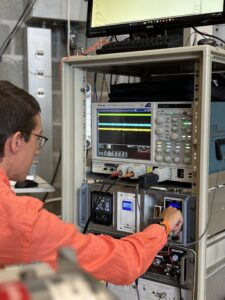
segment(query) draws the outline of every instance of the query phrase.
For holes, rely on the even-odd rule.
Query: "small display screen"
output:
[[[173,199],[165,199],[165,208],[169,207],[170,206],[176,208],[182,212],[182,202],[181,200]]]
[[[132,207],[132,202],[127,200],[123,200],[125,201],[122,201],[122,209],[128,211],[132,211],[133,210]]]

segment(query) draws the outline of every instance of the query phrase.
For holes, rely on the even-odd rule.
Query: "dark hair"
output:
[[[8,81],[4,81],[0,80],[0,157],[4,156],[4,146],[7,138],[16,132],[20,131],[25,140],[28,141],[30,137],[29,133],[34,129],[36,125],[34,118],[41,110],[39,104],[34,97],[29,94],[24,90],[17,87]]]

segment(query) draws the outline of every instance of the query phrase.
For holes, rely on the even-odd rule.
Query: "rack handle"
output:
[[[215,142],[215,146],[216,156],[217,160],[223,160],[223,157],[221,147],[223,145],[225,145],[225,138],[221,138],[223,139],[216,139]]]

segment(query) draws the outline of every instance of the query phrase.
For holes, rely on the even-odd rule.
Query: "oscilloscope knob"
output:
[[[155,258],[153,261],[153,266],[156,267],[160,266],[161,264],[161,259],[159,258]]]
[[[173,140],[177,140],[178,138],[178,134],[175,132],[174,131],[171,135],[171,139]]]
[[[184,163],[187,164],[190,162],[190,157],[185,157],[184,159]]]
[[[180,161],[180,157],[175,157],[174,160],[175,163],[179,163]]]
[[[171,156],[166,156],[164,160],[166,161],[164,162],[171,162],[172,158]]]
[[[163,158],[161,155],[157,155],[155,159],[157,162],[162,162]]]
[[[155,129],[157,130],[155,131],[157,135],[161,135],[163,133],[163,129],[159,127]]]
[[[156,123],[159,124],[163,123],[164,119],[163,116],[157,116],[156,119]]]

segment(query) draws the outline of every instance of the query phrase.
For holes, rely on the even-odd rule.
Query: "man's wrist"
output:
[[[160,218],[155,218],[157,219],[152,219],[150,220],[150,224],[158,224],[162,226],[162,228],[163,226],[165,230],[167,235],[169,235],[170,231],[171,231],[170,224],[166,219]]]
[[[170,231],[171,231],[170,224],[167,220],[164,219],[158,224],[164,227],[167,235],[169,235]]]

